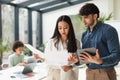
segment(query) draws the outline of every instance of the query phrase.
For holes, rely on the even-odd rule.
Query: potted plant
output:
[[[111,13],[107,16],[106,16],[102,14],[100,15],[99,20],[100,21],[102,22],[110,20],[113,16],[112,17],[112,13]]]
[[[26,47],[24,47],[23,50],[24,55],[28,56],[32,55],[31,54],[30,50]]]
[[[82,35],[82,33],[86,30],[87,26],[86,28],[82,21],[82,15],[81,17],[78,13],[77,15],[70,15],[70,17],[72,21],[74,28],[76,37],[78,40],[81,39]],[[100,16],[98,20],[102,22],[109,20],[113,17],[112,14],[112,13],[107,14],[109,15],[101,14],[100,15]]]
[[[41,44],[39,48],[40,51],[44,52],[45,48],[45,44]]]
[[[6,43],[5,44],[1,38],[0,41],[0,68],[1,70],[1,66],[3,57],[3,53],[10,50],[9,43],[8,39]]]

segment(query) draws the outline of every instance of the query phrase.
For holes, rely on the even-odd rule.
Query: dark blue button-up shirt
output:
[[[92,63],[87,64],[88,68],[96,69],[101,68],[109,68],[113,67],[118,64],[118,63],[120,60],[120,46],[118,37],[118,33],[117,33],[116,29],[109,25],[104,23],[98,22],[94,27],[92,33],[89,29],[89,28],[83,33],[82,38],[82,46],[83,50],[85,48],[89,48],[94,47],[98,49],[99,51],[100,56],[103,61],[103,64],[100,65]]]

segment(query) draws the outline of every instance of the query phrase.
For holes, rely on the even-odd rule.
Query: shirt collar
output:
[[[93,27],[93,31],[92,32],[97,30],[100,26],[101,22],[99,20],[96,25]],[[91,32],[89,28],[88,27],[88,31]]]

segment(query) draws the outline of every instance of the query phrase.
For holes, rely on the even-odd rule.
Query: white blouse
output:
[[[49,72],[48,70],[49,74],[48,72],[49,75],[47,76],[52,78],[50,79],[49,77],[48,80],[53,80],[53,78],[58,75],[60,75],[60,79],[58,76],[57,79],[54,80],[78,80],[78,76],[79,72],[78,68],[74,68],[68,71],[69,72],[65,72],[59,67],[61,66],[49,65],[48,64],[48,68]],[[58,49],[56,48],[54,44],[55,42],[55,40],[54,39],[50,39],[46,45],[45,51],[45,55],[49,54],[50,56],[51,51],[62,51],[66,50],[67,52],[67,43],[62,43],[61,39],[58,44]],[[77,40],[76,39],[77,45],[77,49],[80,49],[80,42]],[[53,70],[58,70],[56,72]],[[65,54],[67,54],[66,52]],[[60,70],[60,74],[59,72]],[[54,77],[53,76],[54,74]]]
[[[65,55],[68,54],[67,51],[68,53],[67,48],[67,43],[64,42],[63,44],[61,40],[58,42],[57,48],[56,49],[54,42],[55,44],[55,40],[53,39],[51,39],[47,42],[45,50],[45,55],[49,55],[50,56],[51,55],[52,57],[51,53],[53,52],[57,52],[60,51],[65,52]],[[80,49],[80,42],[77,40],[76,39],[77,45],[77,49]],[[77,55],[78,57],[78,54],[76,54]],[[77,53],[77,51],[75,52]]]

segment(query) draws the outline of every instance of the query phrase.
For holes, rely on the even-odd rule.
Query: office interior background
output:
[[[120,25],[120,11],[119,9],[120,5],[118,4],[120,1],[120,0],[82,0],[80,1],[78,0],[79,3],[76,3],[72,4],[72,1],[74,2],[75,0],[69,0],[71,1],[71,5],[70,3],[70,1],[68,6],[60,7],[59,6],[54,8],[54,5],[56,6],[56,3],[58,3],[57,5],[62,5],[66,4],[67,0],[58,0],[53,6],[51,3],[55,2],[55,0],[44,0],[40,1],[38,0],[34,0],[30,5],[29,0],[2,0],[4,1],[0,1],[0,38],[2,38],[4,43],[7,39],[11,42],[11,44],[16,40],[20,40],[24,42],[24,43],[28,43],[32,45],[37,48],[42,44],[44,44],[50,39],[53,34],[57,18],[61,15],[77,15],[81,6],[86,3],[94,3],[98,6],[100,10],[100,14],[106,16],[112,13],[112,17],[108,23],[112,23],[112,24],[116,23],[119,25],[116,25],[117,27],[118,32],[120,32],[119,23]],[[40,5],[47,4],[51,4],[51,6],[49,6],[43,7]],[[75,26],[75,28],[78,28],[77,31],[79,28],[81,26],[77,25],[79,26]],[[35,10],[32,10],[31,7],[35,7]],[[17,4],[20,4],[24,6],[17,6]],[[27,7],[29,3],[29,7],[26,8],[26,5]],[[81,30],[78,31],[81,32]],[[31,0],[30,2],[32,2]],[[40,8],[41,6],[42,8]],[[43,12],[42,11],[43,8]],[[37,3],[34,3],[35,2]],[[49,8],[50,7],[50,10]],[[47,9],[44,9],[45,8]]]
[[[54,0],[44,0],[38,1],[40,0],[35,0],[32,2],[36,1],[36,3],[29,5],[27,5],[26,2],[30,0],[4,0],[0,2],[0,15],[1,13],[0,20],[0,36],[3,40],[8,39],[9,39],[10,42],[14,42],[16,40],[20,40],[24,42],[24,43],[28,43],[34,46],[35,47],[39,47],[42,43],[46,43],[51,37],[53,34],[57,18],[62,15],[77,15],[81,6],[86,3],[94,3],[98,6],[100,10],[100,14],[103,15],[107,16],[108,15],[111,13],[112,13],[112,17],[111,20],[114,21],[112,20],[119,22],[120,16],[120,11],[119,9],[120,5],[118,4],[120,1],[118,0],[80,0],[82,1],[78,0],[78,1],[80,3],[72,4],[72,1],[77,1],[77,0],[58,0],[58,4],[56,5],[65,4],[66,4],[67,1],[71,1],[71,4],[69,4],[69,6],[60,7],[59,9],[57,6],[56,9],[49,8],[55,5],[56,7],[55,2],[52,6],[44,7],[40,8],[42,6],[38,6],[40,5],[49,3],[53,1],[54,2],[56,1]],[[18,6],[12,5],[15,4],[19,4],[23,5],[23,7],[18,5]],[[31,7],[35,7],[35,10],[33,10],[32,11]],[[30,7],[25,8],[27,7],[24,4]],[[39,11],[37,10],[38,8],[39,8]],[[81,26],[77,26],[78,28]],[[43,8],[43,13],[42,11]],[[11,4],[12,2],[13,4]],[[47,9],[44,9],[45,8]]]
[[[112,13],[112,18],[108,21],[105,22],[108,23],[114,26],[117,30],[119,35],[119,40],[120,38],[120,4],[119,6],[120,0],[0,0],[0,38],[4,40],[3,41],[4,44],[7,39],[12,44],[15,40],[19,40],[25,43],[28,43],[32,45],[37,48],[42,44],[44,44],[50,39],[53,34],[57,18],[62,15],[68,15],[72,16],[73,15],[77,15],[81,6],[85,4],[86,3],[93,3],[97,5],[100,10],[100,14],[106,16]],[[74,27],[79,29],[80,26],[79,26]],[[5,54],[9,54],[7,51]],[[79,40],[81,39],[78,36]],[[80,32],[82,31],[80,30],[79,30]]]

